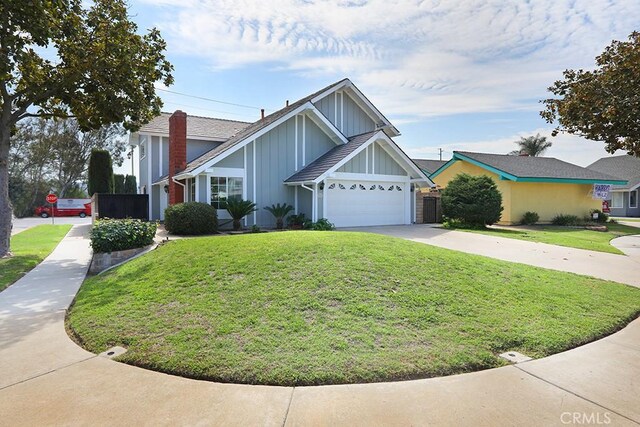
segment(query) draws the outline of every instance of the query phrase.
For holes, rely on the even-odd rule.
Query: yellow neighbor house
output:
[[[487,175],[495,181],[502,195],[503,212],[499,224],[519,224],[525,212],[530,211],[538,213],[541,223],[549,223],[555,215],[564,214],[576,215],[582,218],[588,215],[590,209],[602,209],[602,201],[592,198],[594,184],[624,185],[626,181],[553,158],[490,154],[455,151],[452,159],[433,172],[429,177],[439,187],[445,188],[450,180],[460,173],[466,173],[470,175]]]

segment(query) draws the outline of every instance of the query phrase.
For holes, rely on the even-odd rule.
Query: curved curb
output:
[[[98,424],[169,424],[282,425],[535,425],[561,424],[564,414],[598,414],[616,424],[640,422],[640,409],[636,400],[640,392],[640,383],[628,379],[640,377],[640,320],[635,320],[622,330],[598,341],[555,355],[521,364],[453,376],[398,382],[306,387],[257,386],[215,383],[172,376],[97,357],[78,347],[64,331],[64,314],[55,308],[35,329],[27,329],[20,337],[0,346],[1,372],[23,366],[33,370],[46,360],[57,365],[0,389],[0,412],[8,425]],[[75,295],[88,266],[71,258],[63,248],[55,253],[42,267],[60,277],[60,285]],[[43,314],[35,313],[30,317],[16,314],[5,322],[7,328],[32,327]],[[64,240],[66,249],[81,250],[84,245],[68,235]]]

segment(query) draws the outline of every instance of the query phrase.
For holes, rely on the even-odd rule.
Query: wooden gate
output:
[[[442,222],[441,203],[441,199],[438,197],[423,197],[423,223],[438,223]]]

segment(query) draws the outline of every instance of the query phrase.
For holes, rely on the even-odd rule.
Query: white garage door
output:
[[[337,180],[328,180],[325,187],[326,207],[325,216],[338,227],[404,224],[406,211],[405,198],[408,187],[406,183],[398,182],[384,182]]]

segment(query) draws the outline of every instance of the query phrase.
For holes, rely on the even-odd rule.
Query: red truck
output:
[[[56,204],[52,207],[48,205],[40,206],[35,209],[35,215],[44,218],[46,218],[52,215],[52,209],[55,217],[70,216],[78,216],[82,218],[91,215],[91,199],[58,199]]]

